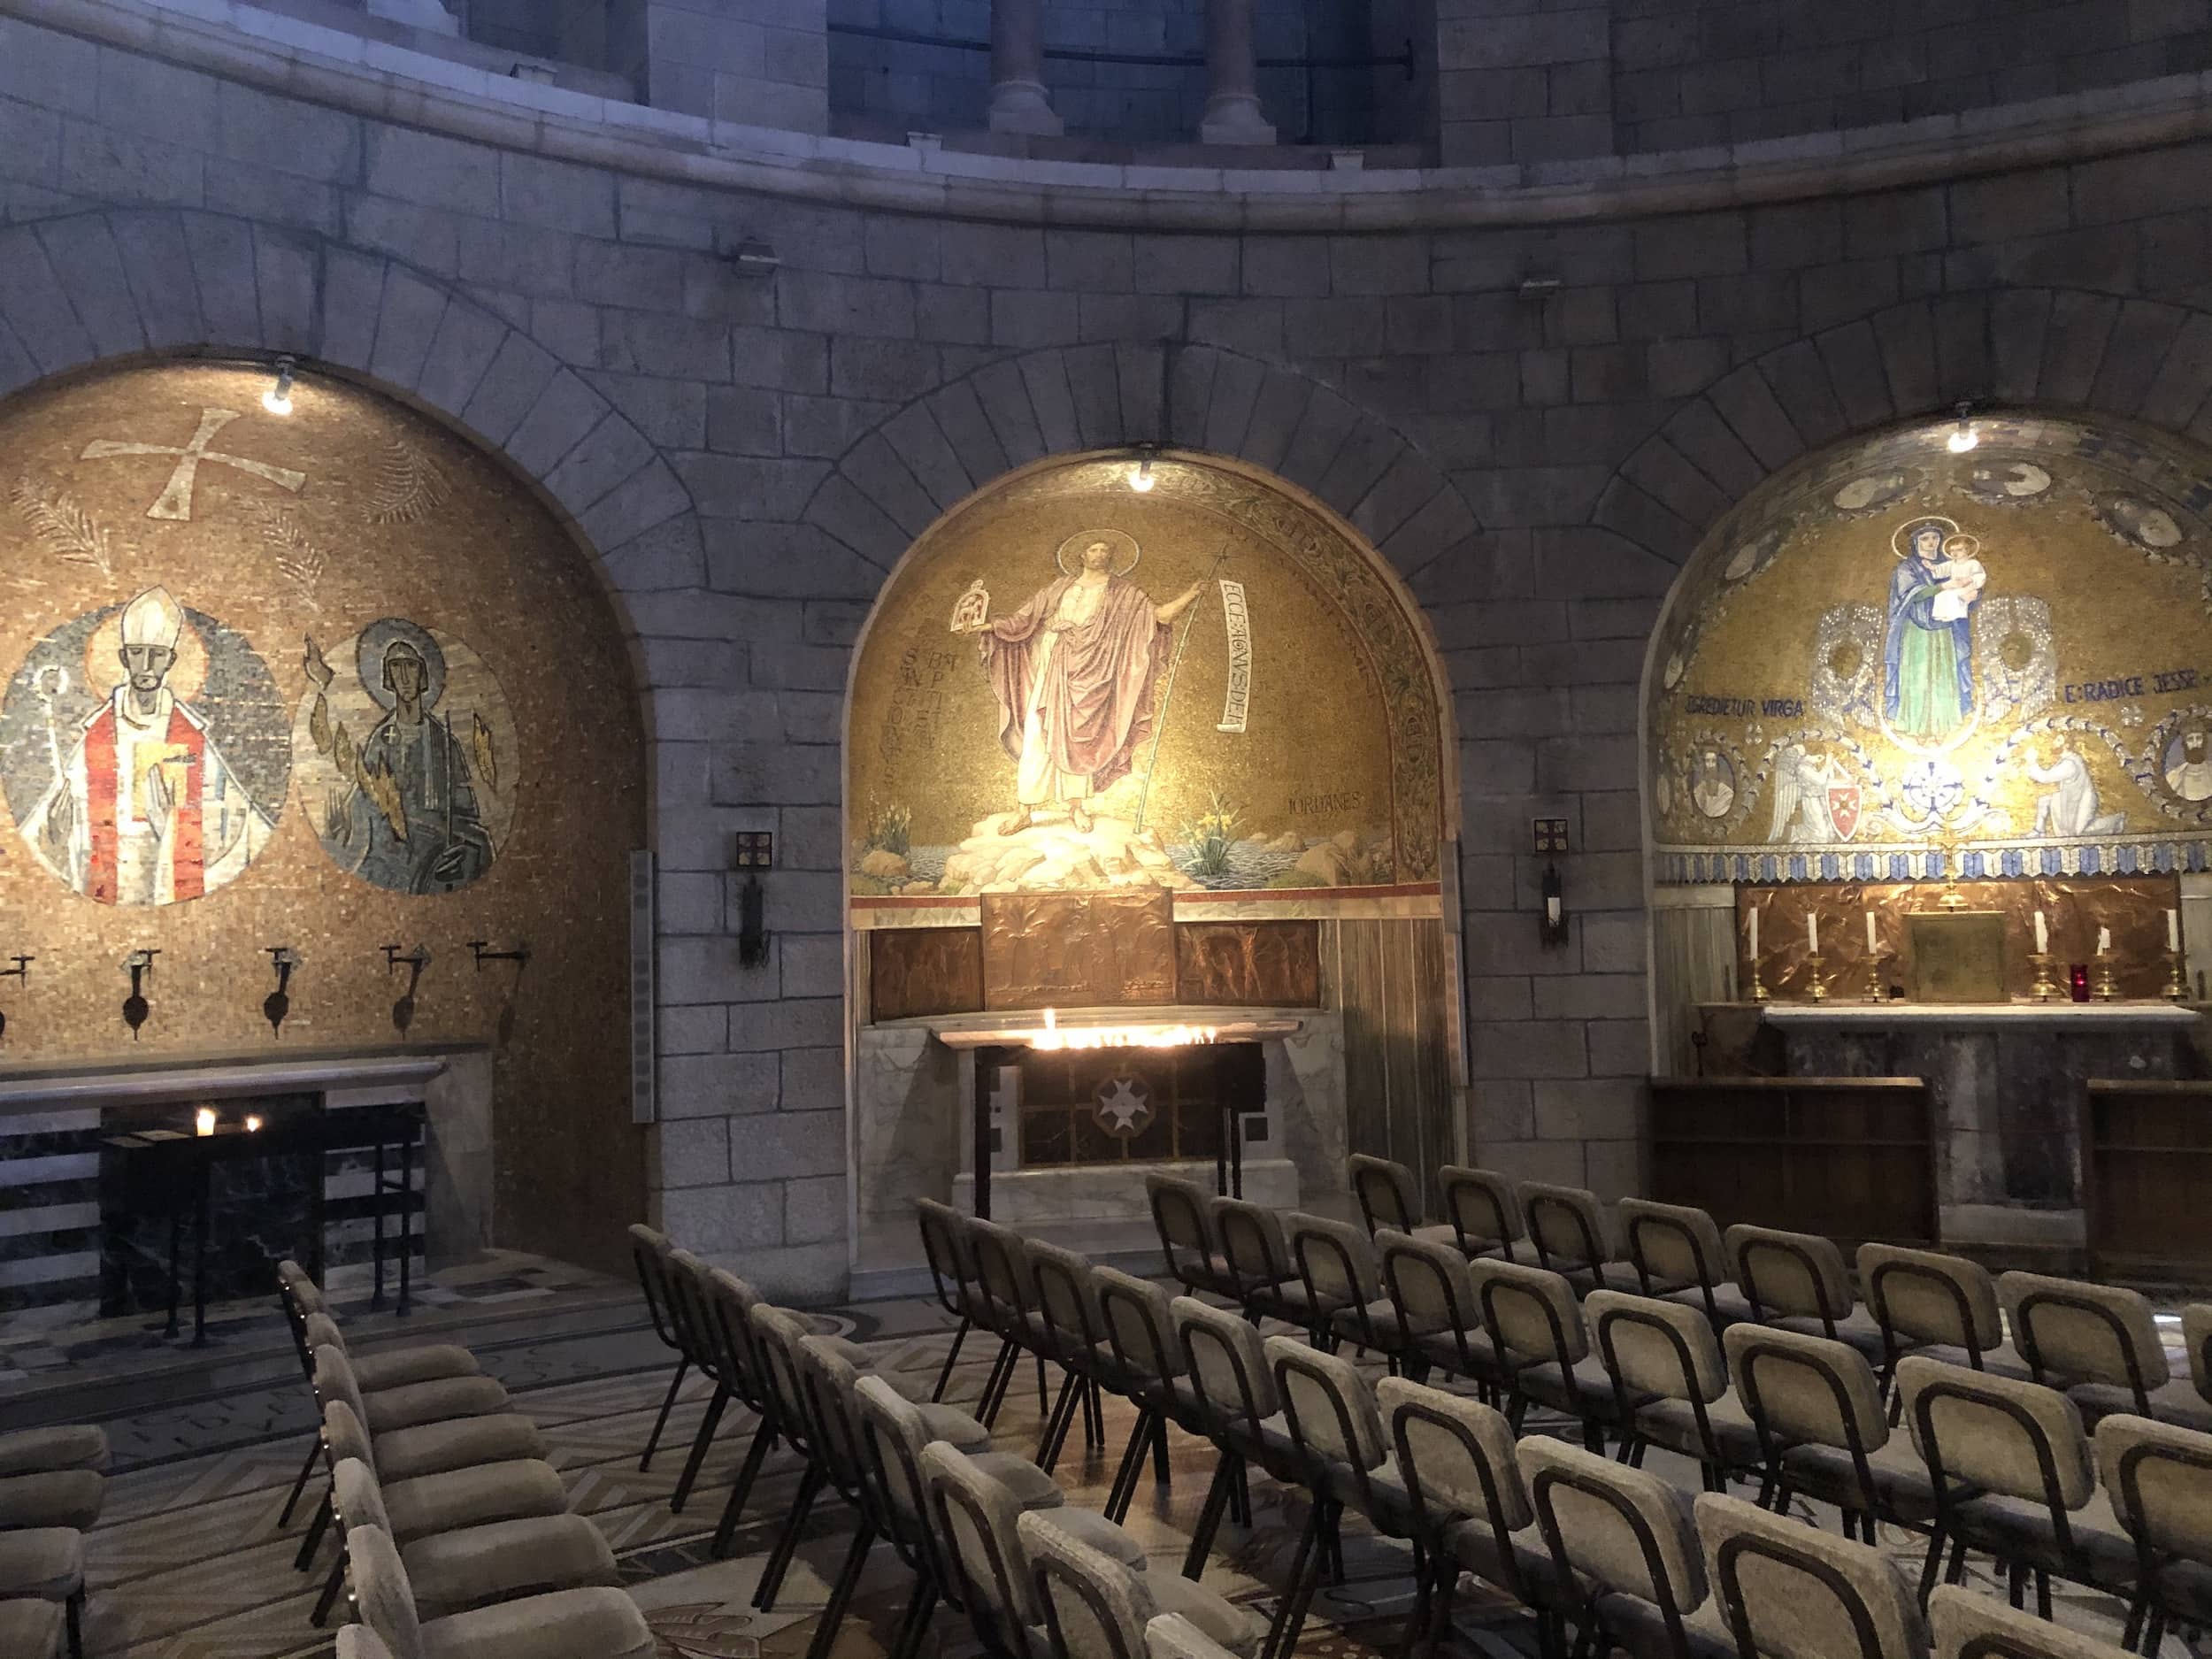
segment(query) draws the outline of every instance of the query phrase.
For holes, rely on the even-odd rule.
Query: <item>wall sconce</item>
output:
[[[1980,440],[1970,419],[1971,405],[1970,402],[1962,401],[1956,405],[1957,426],[1947,437],[1947,447],[1953,455],[1968,453],[1978,447]]]
[[[275,989],[264,1000],[262,1007],[263,1015],[269,1024],[273,1036],[280,1037],[282,1024],[289,1011],[288,982],[298,958],[288,946],[264,947],[267,954],[271,955],[276,979]]]
[[[1156,486],[1155,463],[1156,451],[1152,445],[1139,446],[1139,460],[1130,472],[1128,482],[1132,490],[1141,494],[1149,494]]]
[[[124,964],[130,977],[131,989],[121,1008],[123,1018],[134,1041],[150,1016],[150,1003],[144,994],[144,981],[153,970],[153,959],[161,953],[158,949],[144,949],[131,953]]]
[[[264,394],[261,401],[265,410],[275,416],[288,416],[293,411],[291,394],[296,375],[296,362],[291,356],[281,356],[276,361],[274,384]]]
[[[757,967],[767,963],[772,936],[764,926],[764,894],[759,873],[773,866],[773,833],[766,831],[740,831],[735,833],[733,867],[745,874],[740,897],[739,961],[741,966]]]
[[[0,979],[17,978],[27,987],[27,975],[28,964],[35,958],[31,955],[18,954],[12,958],[15,965],[0,971]],[[4,1035],[6,1025],[6,1018],[4,1012],[0,1012],[0,1037]]]
[[[1540,885],[1542,910],[1540,918],[1540,940],[1547,947],[1564,945],[1571,935],[1563,903],[1563,882],[1556,860],[1569,851],[1568,820],[1561,817],[1532,819],[1532,838],[1535,855],[1547,860]]]

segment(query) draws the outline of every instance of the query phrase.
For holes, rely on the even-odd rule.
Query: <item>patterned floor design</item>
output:
[[[479,1355],[541,1427],[578,1509],[603,1528],[661,1642],[660,1659],[799,1659],[849,1537],[849,1517],[831,1500],[819,1506],[775,1613],[755,1614],[749,1600],[796,1479],[786,1454],[770,1458],[731,1561],[711,1561],[705,1546],[747,1441],[746,1425],[726,1420],[686,1515],[672,1516],[667,1502],[703,1404],[704,1388],[687,1386],[649,1474],[635,1465],[669,1373],[669,1362],[641,1318],[625,1329],[483,1347]],[[96,1659],[311,1659],[332,1649],[306,1623],[316,1584],[291,1566],[304,1513],[281,1532],[276,1519],[306,1443],[306,1391],[296,1382],[189,1406],[157,1409],[111,1424],[119,1455],[104,1517],[91,1538],[88,1652]],[[1356,1659],[1397,1650],[1411,1595],[1405,1550],[1348,1520],[1344,1584],[1323,1591],[1299,1647],[1302,1659]],[[1263,1612],[1271,1609],[1305,1511],[1302,1494],[1254,1479],[1255,1527],[1225,1528],[1206,1575],[1209,1585]],[[886,1369],[933,1377],[947,1349],[949,1321],[930,1303],[877,1302],[817,1317],[818,1326],[867,1343]],[[1211,1469],[1210,1448],[1177,1435],[1171,1490],[1144,1485],[1129,1519],[1163,1571],[1176,1571]],[[1454,1658],[1525,1659],[1536,1651],[1532,1623],[1503,1598],[1466,1578],[1457,1603]],[[879,1551],[834,1649],[835,1659],[881,1659],[902,1611],[908,1586],[895,1559]],[[1074,1443],[1058,1471],[1073,1503],[1097,1508],[1130,1423],[1127,1407],[1108,1402],[1108,1454],[1080,1455]],[[1040,1412],[1033,1372],[1026,1368],[997,1425],[1002,1448],[1033,1448]],[[2118,1609],[2107,1599],[2057,1586],[2061,1622],[2116,1638]],[[940,1612],[926,1659],[969,1659],[978,1648],[954,1615]],[[990,1355],[985,1343],[970,1340],[948,1397],[970,1402],[979,1393]],[[1654,1454],[1649,1465],[1695,1488],[1695,1471]],[[1889,1547],[1916,1572],[1917,1540],[1900,1532]],[[2166,1655],[2196,1651],[2170,1637]]]

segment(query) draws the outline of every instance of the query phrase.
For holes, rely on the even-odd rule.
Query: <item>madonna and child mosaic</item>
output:
[[[0,519],[21,571],[40,566],[114,595],[45,633],[15,666],[0,706],[0,788],[22,844],[39,865],[73,893],[104,906],[160,907],[206,897],[241,879],[273,845],[290,799],[332,864],[369,885],[410,895],[452,893],[480,879],[496,860],[514,818],[518,744],[512,715],[492,670],[466,642],[420,620],[385,616],[325,646],[320,590],[331,557],[282,503],[313,491],[311,473],[244,453],[256,423],[236,410],[204,405],[182,439],[98,439],[69,452],[78,461],[152,460],[140,495],[91,505],[65,480],[27,471],[9,488]],[[134,518],[222,533],[210,520],[227,511],[233,543],[265,559],[269,587],[293,603],[303,631],[288,641],[306,687],[294,715],[260,647],[178,582],[137,580],[152,534],[130,527]],[[432,460],[398,447],[369,479],[363,516],[381,525],[409,523],[434,510],[444,488]],[[208,505],[210,475],[219,470],[259,490]]]
[[[985,892],[1160,887],[1195,893],[1396,889],[1435,881],[1440,827],[1440,709],[1423,644],[1403,605],[1363,551],[1318,514],[1240,474],[1164,457],[1148,465],[1146,491],[1131,490],[1127,461],[1079,462],[1029,473],[972,504],[924,539],[887,590],[856,669],[849,801],[856,832],[849,874],[856,897],[963,897]]]
[[[1957,876],[2090,874],[2205,868],[2212,834],[2212,463],[2162,437],[2047,419],[1985,418],[1895,434],[1814,459],[1753,497],[1693,557],[1662,627],[1648,708],[1650,803],[1663,879],[1678,881],[1934,879]]]

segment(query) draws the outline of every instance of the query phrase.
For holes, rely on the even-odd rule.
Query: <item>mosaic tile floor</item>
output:
[[[661,1659],[795,1659],[804,1651],[849,1534],[849,1516],[833,1501],[819,1505],[775,1614],[759,1615],[748,1603],[797,1476],[786,1453],[770,1458],[730,1561],[711,1561],[706,1544],[747,1440],[745,1425],[727,1420],[685,1516],[672,1516],[666,1503],[704,1400],[704,1386],[687,1387],[650,1474],[635,1468],[670,1367],[642,1317],[625,1328],[485,1346],[480,1355],[542,1429],[578,1509],[603,1527],[659,1639]],[[104,1518],[91,1538],[88,1652],[97,1659],[305,1659],[330,1653],[330,1640],[307,1625],[316,1584],[290,1565],[304,1513],[282,1532],[275,1521],[303,1451],[309,1415],[304,1389],[296,1381],[190,1405],[145,1411],[111,1424],[119,1456]],[[1349,1659],[1396,1652],[1411,1599],[1407,1553],[1348,1517],[1344,1583],[1322,1591],[1299,1648],[1303,1659]],[[1305,1513],[1303,1494],[1254,1479],[1255,1527],[1225,1527],[1206,1574],[1209,1585],[1263,1613],[1272,1609]],[[867,1343],[891,1370],[933,1376],[949,1343],[949,1323],[933,1304],[895,1300],[817,1316],[818,1326]],[[1171,1489],[1141,1486],[1129,1521],[1164,1572],[1177,1571],[1213,1464],[1210,1447],[1175,1435]],[[1524,1659],[1536,1652],[1532,1624],[1517,1608],[1467,1578],[1456,1601],[1454,1655]],[[909,1583],[887,1550],[873,1563],[833,1650],[837,1659],[880,1659],[902,1613]],[[1073,1442],[1058,1471],[1072,1502],[1097,1509],[1130,1423],[1127,1406],[1108,1402],[1108,1454],[1082,1456]],[[1033,1373],[1026,1368],[997,1425],[1002,1448],[1033,1449],[1040,1415]],[[2116,1638],[2119,1609],[2107,1599],[2057,1585],[2061,1622]],[[928,1659],[968,1659],[978,1648],[956,1616],[941,1612],[925,1650]],[[988,1345],[969,1342],[949,1397],[969,1402],[981,1390]],[[1901,1532],[1886,1542],[1909,1572],[1917,1571],[1917,1541]],[[1694,1487],[1695,1471],[1655,1452],[1648,1466]],[[2199,1650],[2170,1636],[2168,1657]]]

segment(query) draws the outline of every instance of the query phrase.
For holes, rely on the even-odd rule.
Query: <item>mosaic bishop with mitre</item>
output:
[[[1018,816],[1000,833],[1012,834],[1030,826],[1039,807],[1062,808],[1078,832],[1094,828],[1088,803],[1132,770],[1135,752],[1150,733],[1157,676],[1169,653],[1172,623],[1203,589],[1198,582],[1170,603],[1156,606],[1127,576],[1141,555],[1137,542],[1123,531],[1080,533],[1061,546],[1056,558],[1064,573],[1012,614],[991,620],[979,583],[970,589],[954,617],[953,631],[973,635],[999,710],[999,739],[1018,766]]]

